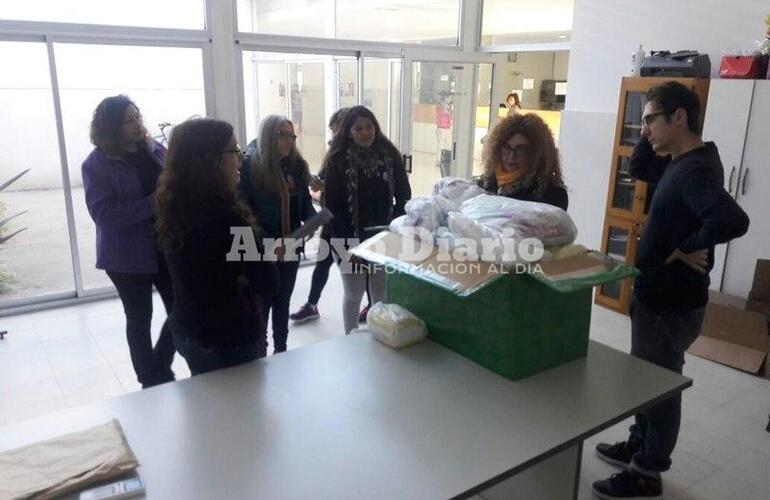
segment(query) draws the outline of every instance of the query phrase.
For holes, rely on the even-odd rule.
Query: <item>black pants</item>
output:
[[[311,287],[308,298],[308,304],[317,305],[320,299],[321,294],[328,280],[329,271],[334,261],[329,240],[331,236],[328,226],[323,226],[319,239],[326,241],[329,246],[329,250],[327,254],[324,258],[317,260],[313,272],[311,282]]]
[[[279,289],[272,301],[267,303],[264,317],[267,318],[272,307],[272,324],[274,352],[286,352],[287,343],[290,300],[295,285],[299,262],[295,261],[283,262],[277,262],[279,277]]]
[[[133,366],[139,382],[145,388],[174,380],[174,375],[171,369],[171,365],[175,351],[170,327],[167,319],[163,324],[158,341],[153,349],[151,335],[151,323],[153,310],[152,293],[152,285],[156,287],[164,304],[167,314],[171,312],[173,305],[173,295],[170,275],[163,259],[158,257],[159,272],[155,274],[143,273],[120,273],[107,271],[107,274],[115,286],[121,299],[126,317],[126,335]]]
[[[253,342],[240,345],[213,347],[203,347],[188,337],[175,332],[173,336],[175,346],[178,351],[185,359],[193,376],[249,362],[265,356],[265,347],[264,342]]]

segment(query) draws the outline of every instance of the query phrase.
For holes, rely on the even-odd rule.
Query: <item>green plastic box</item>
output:
[[[586,355],[589,335],[592,291],[591,286],[565,293],[556,290],[527,275],[517,274],[502,276],[469,295],[461,296],[445,288],[401,271],[396,270],[388,275],[387,302],[399,304],[414,313],[425,322],[431,339],[511,380],[517,380]]]

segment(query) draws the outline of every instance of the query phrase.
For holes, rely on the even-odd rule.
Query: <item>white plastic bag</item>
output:
[[[486,192],[471,180],[454,177],[443,177],[434,183],[433,192],[434,196],[439,196],[449,201],[455,210],[465,201]]]
[[[464,202],[460,207],[460,212],[469,218],[501,234],[504,228],[514,229],[514,238],[521,240],[527,238],[538,238],[545,246],[566,245],[572,243],[577,235],[577,229],[567,212],[557,207],[544,203],[523,201],[505,197],[484,194],[473,198]]]
[[[411,312],[399,305],[378,302],[369,309],[367,316],[367,326],[377,340],[395,349],[401,348],[424,340],[427,336],[427,330],[423,321],[418,318]]]
[[[444,201],[437,197],[431,196],[421,196],[410,199],[406,204],[405,209],[408,225],[416,227],[422,227],[431,232],[435,231],[439,227],[445,224],[446,216],[442,209],[445,203]]]

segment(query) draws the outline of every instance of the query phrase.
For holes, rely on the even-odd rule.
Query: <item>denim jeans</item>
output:
[[[704,308],[680,312],[657,310],[644,305],[634,297],[631,304],[632,338],[631,355],[681,374],[685,362],[684,353],[699,335],[704,316]],[[635,423],[630,429],[629,445],[639,450],[632,457],[631,468],[646,475],[655,476],[660,472],[668,470],[671,465],[671,456],[677,440],[681,421],[681,392],[635,415]]]
[[[296,280],[299,265],[299,261],[283,261],[277,263],[279,275],[279,289],[271,301],[266,303],[264,315],[265,321],[269,316],[270,311],[272,308],[272,327],[274,352],[284,352],[287,348],[288,327],[290,302]]]
[[[133,367],[139,381],[144,388],[175,380],[171,367],[175,351],[168,320],[163,324],[158,340],[153,349],[151,335],[151,324],[153,311],[152,290],[153,284],[158,291],[164,304],[167,314],[170,314],[173,306],[173,293],[170,275],[164,260],[158,257],[158,273],[120,273],[108,271],[107,275],[116,287],[123,306],[126,319],[126,336]]]
[[[216,347],[204,347],[189,337],[179,334],[175,331],[173,335],[174,344],[177,350],[185,359],[190,369],[192,376],[249,362],[265,356],[266,352],[266,345],[263,340],[241,345]]]

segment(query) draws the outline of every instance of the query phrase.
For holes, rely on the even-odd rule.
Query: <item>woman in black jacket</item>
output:
[[[483,153],[484,172],[478,185],[490,193],[526,201],[542,202],[567,210],[568,206],[568,195],[562,176],[558,151],[548,125],[538,115],[530,114],[509,116],[499,121],[486,140]]]
[[[271,262],[230,260],[227,256],[233,245],[232,227],[244,227],[254,232],[255,221],[247,206],[237,198],[236,190],[242,154],[233,135],[232,126],[226,122],[210,119],[193,119],[176,126],[170,143],[166,166],[161,176],[158,191],[158,218],[156,225],[161,246],[165,253],[173,284],[175,306],[170,318],[175,348],[186,360],[193,375],[253,360],[266,355],[266,319],[263,315],[262,303],[274,294],[278,286],[275,264]]]
[[[276,239],[285,238],[315,214],[309,190],[310,175],[307,163],[296,147],[296,137],[292,123],[285,116],[271,115],[262,121],[258,139],[258,148],[242,168],[241,195],[251,208],[262,228],[262,237]],[[298,250],[291,247],[277,246],[276,253],[280,284],[278,293],[272,302],[267,305],[266,314],[272,306],[273,345],[275,354],[287,350],[288,325],[290,300],[295,283],[299,262]],[[267,251],[272,247],[266,244]],[[286,254],[287,249],[292,254]]]
[[[367,228],[389,224],[392,219],[404,213],[404,206],[411,196],[411,190],[400,152],[383,134],[373,113],[364,106],[356,106],[349,109],[342,123],[340,132],[333,140],[325,161],[325,186],[324,199],[325,205],[334,215],[332,222],[332,238],[355,238],[362,241],[373,235]],[[346,335],[357,326],[360,303],[365,290],[368,273],[372,305],[385,298],[385,275],[383,271],[372,272],[364,266],[355,266],[348,270],[346,265],[341,267],[344,291],[343,316]]]

